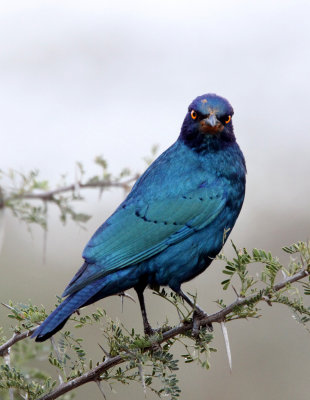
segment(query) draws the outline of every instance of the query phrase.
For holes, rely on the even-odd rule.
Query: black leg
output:
[[[176,293],[182,297],[195,311],[204,316],[207,314],[196,304],[191,300],[191,298],[186,295],[180,288]]]
[[[193,316],[193,335],[197,337],[199,333],[199,320],[207,316],[208,316],[208,314],[202,310],[199,306],[192,301],[190,297],[188,297],[180,288],[175,292],[179,295],[194,309]],[[208,324],[210,325],[207,325],[207,329],[210,331],[214,331],[213,330],[212,324]]]
[[[135,288],[136,291],[138,296],[140,306],[143,322],[145,335],[148,335],[150,336],[155,333],[154,332],[148,320],[145,306],[144,297],[143,293],[145,288],[145,286],[143,287],[140,286]]]

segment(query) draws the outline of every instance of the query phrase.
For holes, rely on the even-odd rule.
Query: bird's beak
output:
[[[216,118],[215,114],[211,114],[209,117],[204,120],[206,124],[213,128],[215,127],[217,122],[217,118]]]
[[[223,130],[223,126],[221,122],[217,119],[215,114],[213,113],[206,118],[204,119],[200,122],[200,129],[202,132],[203,133],[215,134],[222,131]]]

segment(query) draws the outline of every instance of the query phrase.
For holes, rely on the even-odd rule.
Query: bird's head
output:
[[[232,117],[234,112],[232,107],[226,99],[215,94],[206,94],[196,98],[190,105],[182,126],[180,137],[187,145],[198,151],[214,146],[218,147],[221,142],[230,142],[235,141],[232,122]]]

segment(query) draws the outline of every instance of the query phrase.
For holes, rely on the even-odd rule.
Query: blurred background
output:
[[[280,248],[296,241],[309,239],[310,225],[309,198],[310,150],[309,113],[310,27],[309,23],[310,5],[309,1],[209,1],[137,1],[80,1],[0,0],[0,84],[1,170],[12,168],[25,172],[36,167],[53,186],[64,172],[68,181],[74,180],[75,161],[82,161],[88,173],[96,173],[93,158],[101,153],[109,162],[110,170],[117,174],[124,166],[141,173],[145,167],[144,156],[148,155],[153,144],[158,144],[161,152],[176,140],[188,105],[197,95],[212,91],[229,99],[235,110],[234,121],[235,133],[246,158],[248,171],[247,193],[243,209],[231,237],[238,247],[263,248],[279,255],[283,262],[289,261]],[[232,349],[233,371],[230,375],[223,339],[219,326],[215,326],[214,346],[219,351],[211,356],[211,371],[180,363],[181,398],[202,399],[307,399],[310,388],[310,334],[295,322],[287,309],[281,306],[270,308],[263,306],[263,317],[259,320],[232,322],[228,326]],[[37,227],[30,234],[25,226],[6,212],[3,247],[0,256],[1,269],[0,302],[31,300],[52,310],[55,301],[80,265],[82,249],[92,233],[111,214],[125,194],[116,189],[104,193],[100,200],[94,191],[85,192],[87,201],[78,205],[78,210],[92,214],[86,231],[71,223],[63,227],[54,208],[50,207],[46,259],[43,263],[43,232]],[[223,279],[222,265],[215,261],[208,271],[185,286],[186,291],[198,292],[199,304],[210,313],[217,310],[214,300],[223,297],[220,283]],[[100,303],[112,318],[118,318],[128,326],[143,329],[138,305],[127,300],[123,314],[118,297]],[[162,324],[166,317],[177,323],[175,312],[148,291],[147,305],[153,326]],[[105,388],[109,399],[144,399],[144,393],[140,385],[123,386],[116,384],[114,393]],[[77,390],[77,399],[101,399],[98,388],[91,384]],[[89,335],[95,355],[101,333],[90,330]],[[0,324],[9,327],[5,309],[0,309]],[[228,242],[224,249],[226,255],[232,255],[231,246]],[[230,290],[224,297],[228,302],[235,297]],[[146,398],[155,398],[151,392]]]

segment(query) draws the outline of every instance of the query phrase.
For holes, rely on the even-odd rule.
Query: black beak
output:
[[[217,125],[218,121],[215,115],[216,114],[210,114],[209,117],[205,118],[204,120],[206,125],[208,125],[213,128]]]
[[[200,121],[200,131],[203,133],[211,134],[215,134],[222,131],[223,130],[223,126],[221,122],[217,119],[215,114],[210,114],[208,117]]]

